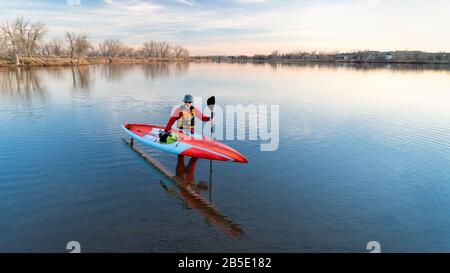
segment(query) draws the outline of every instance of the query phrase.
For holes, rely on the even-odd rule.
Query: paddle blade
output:
[[[212,111],[214,107],[215,103],[215,96],[212,96],[207,99],[207,104],[208,108]]]

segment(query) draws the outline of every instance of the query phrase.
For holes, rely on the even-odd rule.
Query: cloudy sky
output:
[[[10,20],[20,16],[33,21],[39,20],[47,24],[50,38],[63,38],[65,30],[88,32],[94,43],[110,37],[118,38],[128,44],[137,46],[148,40],[163,40],[188,47],[193,55],[242,54],[269,53],[274,50],[285,52],[296,50],[307,50],[346,51],[362,49],[381,50],[405,50],[450,51],[450,0],[285,0],[220,0],[214,1],[194,0],[51,0],[0,0],[0,21]]]

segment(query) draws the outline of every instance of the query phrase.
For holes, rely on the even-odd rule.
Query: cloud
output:
[[[193,6],[194,5],[194,1],[192,0],[172,0],[175,2],[190,6]]]
[[[373,6],[378,6],[382,5],[382,0],[365,0],[368,5]]]
[[[18,0],[14,1],[0,1],[0,21],[10,20],[18,16],[35,21],[39,20],[47,24],[49,31],[49,38],[63,38],[65,30],[89,32],[94,44],[110,37],[115,37],[130,45],[138,45],[149,40],[164,40],[192,48],[192,55],[210,54],[269,53],[273,50],[288,51],[304,49],[333,50],[373,49],[378,50],[413,49],[433,51],[448,51],[450,43],[447,27],[450,23],[450,2],[443,0],[437,0],[427,3],[417,0],[398,0],[394,1],[370,0],[346,0],[336,1],[324,0],[282,1],[246,0],[222,0],[213,2],[200,0],[105,0],[98,2],[82,1],[82,6],[67,6],[63,0],[57,4],[53,1],[35,1]]]
[[[144,13],[151,12],[156,10],[161,7],[160,6],[149,2],[136,0],[121,1],[119,0],[104,0],[103,2],[110,8],[117,10],[119,10],[125,13]]]
[[[268,0],[235,0],[236,3],[241,4],[252,4],[261,3],[268,2]]]

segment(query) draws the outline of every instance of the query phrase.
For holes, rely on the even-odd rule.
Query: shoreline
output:
[[[186,59],[164,58],[147,58],[125,57],[91,57],[83,58],[79,60],[74,58],[66,57],[21,57],[21,64],[17,65],[10,59],[0,59],[0,67],[36,67],[59,66],[81,66],[99,64],[138,64],[161,63],[183,63],[191,61]]]
[[[218,63],[222,62],[233,63],[274,63],[297,64],[351,64],[355,65],[372,64],[391,65],[389,64],[398,65],[450,65],[450,62],[442,61],[441,62],[435,61],[386,61],[364,60],[306,60],[284,59],[268,59],[264,60],[249,58],[235,58],[223,59],[201,58],[195,58],[195,57],[190,60],[192,62],[214,62]]]
[[[265,60],[250,58],[216,58],[194,57],[187,59],[161,58],[118,57],[89,57],[78,60],[67,57],[22,57],[21,65],[17,65],[10,59],[0,59],[0,67],[39,67],[62,66],[82,66],[100,64],[140,64],[163,63],[184,63],[195,62],[234,63],[252,63],[287,64],[304,64],[355,65],[415,65],[420,66],[435,65],[450,66],[450,62],[444,61],[416,61],[418,60],[404,61],[397,60],[389,61],[365,60],[312,60],[278,59],[263,59]]]

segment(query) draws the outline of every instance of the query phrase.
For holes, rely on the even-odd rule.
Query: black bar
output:
[[[86,268],[93,269],[97,267],[103,271],[108,268],[130,272],[134,269],[144,272],[158,272],[162,270],[169,272],[290,272],[308,272],[335,271],[339,269],[349,270],[354,269],[360,272],[377,270],[379,272],[388,272],[387,268],[391,268],[393,264],[400,265],[404,272],[406,268],[416,269],[422,266],[427,268],[431,265],[436,266],[441,265],[446,266],[450,254],[371,254],[367,253],[357,254],[276,254],[270,253],[210,254],[206,253],[166,254],[82,254],[0,254],[0,261],[3,266],[12,265],[16,269],[32,264],[34,268],[40,267],[62,269],[82,270],[84,273]],[[205,265],[205,260],[211,261],[208,269]],[[257,264],[253,263],[253,259],[257,259]]]

